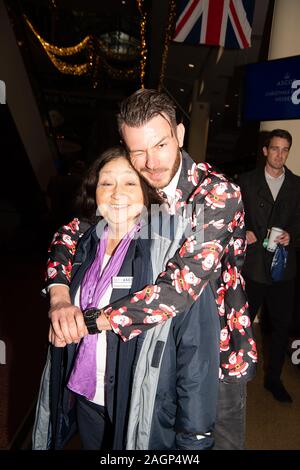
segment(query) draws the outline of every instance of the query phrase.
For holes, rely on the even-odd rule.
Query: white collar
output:
[[[182,156],[180,159],[180,164],[178,169],[176,173],[170,182],[166,187],[162,189],[167,196],[168,197],[173,198],[171,199],[175,198],[176,191],[178,184],[179,179],[182,167]]]

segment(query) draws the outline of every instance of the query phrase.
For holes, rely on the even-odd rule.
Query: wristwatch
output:
[[[96,321],[101,313],[101,310],[97,308],[93,307],[92,307],[83,311],[83,315],[85,324],[87,328],[89,334],[93,334],[100,333],[103,331],[98,329]]]

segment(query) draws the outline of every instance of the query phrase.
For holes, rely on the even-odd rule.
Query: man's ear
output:
[[[267,154],[268,150],[266,146],[264,146],[262,150],[263,150],[263,153],[266,158],[267,156]]]
[[[185,128],[183,124],[181,123],[177,125],[176,130],[177,139],[180,149],[183,145],[185,132]]]

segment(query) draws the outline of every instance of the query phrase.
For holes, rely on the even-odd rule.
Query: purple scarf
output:
[[[113,277],[119,273],[130,244],[135,234],[140,229],[140,224],[137,224],[126,234],[117,247],[115,252],[101,273],[101,268],[106,250],[108,237],[108,226],[106,226],[97,248],[95,259],[85,274],[81,284],[80,301],[81,310],[91,307],[98,307],[100,301],[110,284]],[[96,353],[98,334],[86,335],[81,341],[77,351],[77,355],[75,361],[68,383],[68,388],[90,400],[94,398],[96,390]]]

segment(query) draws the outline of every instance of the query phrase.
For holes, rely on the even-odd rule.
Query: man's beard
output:
[[[278,170],[283,169],[284,165],[284,164],[281,160],[277,160],[279,161],[268,162],[270,167],[276,170]]]
[[[177,153],[176,157],[172,170],[169,182],[168,181],[168,185],[173,178],[177,172],[180,166],[181,160],[181,154],[179,146],[177,149]]]
[[[150,185],[151,186],[155,189],[161,189],[167,186],[171,181],[174,177],[177,172],[181,162],[181,154],[179,146],[177,149],[177,153],[175,161],[173,166],[171,170],[169,178],[167,182],[164,181],[163,183],[155,185],[151,180],[147,178],[147,174],[149,174],[149,170],[146,169],[148,168],[141,169],[141,173]]]

